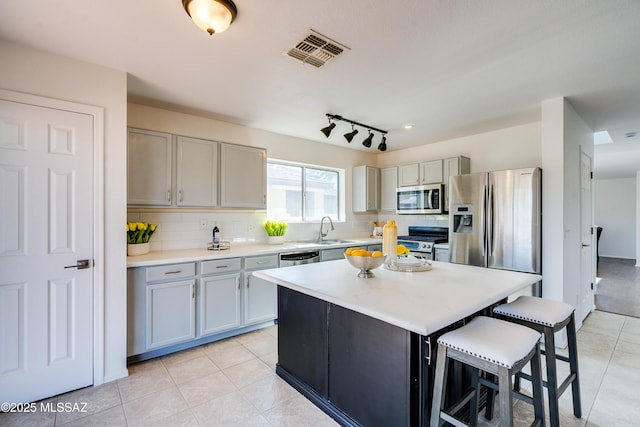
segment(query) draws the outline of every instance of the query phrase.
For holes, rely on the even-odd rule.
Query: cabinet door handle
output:
[[[229,265],[220,265],[215,267],[217,268],[215,269],[228,268],[229,268]]]
[[[263,260],[261,261],[257,261],[257,264],[264,264],[269,262],[267,260]]]
[[[195,285],[193,284],[191,285],[192,291],[192,299],[195,298]]]
[[[169,190],[171,189],[167,190],[167,201],[170,202],[171,200],[171,190]]]
[[[181,190],[179,190],[178,195],[179,202],[182,202],[183,200],[183,191]]]
[[[173,274],[177,274],[182,272],[182,270],[177,270],[173,271],[169,271],[164,273],[166,275]]]

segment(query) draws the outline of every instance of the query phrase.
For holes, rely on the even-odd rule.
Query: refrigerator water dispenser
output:
[[[454,233],[473,233],[473,205],[455,205],[453,208],[453,229]]]

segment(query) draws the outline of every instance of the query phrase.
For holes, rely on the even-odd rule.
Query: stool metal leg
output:
[[[577,347],[577,343],[574,314],[572,313],[570,320],[566,327],[568,342],[569,356],[570,374],[574,374],[575,376],[572,382],[572,392],[574,413],[574,417],[581,418],[581,402],[578,367]]]
[[[472,377],[471,379],[473,388],[475,389],[475,393],[470,402],[469,421],[469,425],[474,427],[477,425],[480,391],[480,384],[479,380],[480,374],[480,370],[474,366],[472,369]]]

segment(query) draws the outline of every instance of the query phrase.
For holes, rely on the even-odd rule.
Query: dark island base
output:
[[[468,318],[426,337],[310,296],[278,286],[278,343],[279,361],[276,367],[277,374],[342,426],[423,426],[428,424],[435,366],[436,339],[443,333],[461,326]],[[453,386],[448,388],[451,392],[446,398],[446,402],[456,402],[468,389],[469,373],[458,365],[450,365]],[[490,313],[491,307],[473,315]]]

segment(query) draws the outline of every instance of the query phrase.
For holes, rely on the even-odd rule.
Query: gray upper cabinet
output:
[[[133,206],[223,208],[243,208],[266,209],[266,149],[243,146],[159,132],[128,128],[128,191],[127,204]]]
[[[455,157],[444,159],[443,168],[443,183],[447,185],[449,184],[449,178],[453,176],[465,174],[470,174],[470,158],[462,156],[457,156],[459,157]]]
[[[358,166],[353,168],[352,175],[352,212],[377,212],[380,208],[380,169],[368,166]]]
[[[220,153],[220,163],[221,167],[220,182],[221,207],[253,208],[266,209],[266,150],[259,148],[222,143]]]
[[[217,180],[218,146],[217,142],[181,136],[177,136],[176,146],[176,168],[177,206],[200,207],[215,207],[217,203]]]
[[[396,208],[396,190],[398,186],[398,167],[396,166],[381,168],[380,200],[380,211],[390,211],[395,212]]]
[[[400,165],[398,168],[398,182],[399,186],[410,186],[419,185],[420,181],[420,164],[415,163],[413,164]]]
[[[172,134],[129,128],[128,133],[127,197],[128,204],[138,205],[170,206],[172,201]]]
[[[437,184],[443,182],[443,161],[440,159],[436,160],[421,162],[420,165],[420,184]]]

